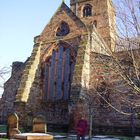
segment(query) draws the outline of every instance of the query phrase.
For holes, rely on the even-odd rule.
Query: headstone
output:
[[[140,140],[140,136],[135,136],[134,140]]]
[[[47,131],[46,121],[45,116],[41,115],[39,115],[33,119],[33,133],[46,133]]]
[[[12,138],[15,134],[19,134],[20,132],[18,128],[18,119],[19,121],[17,114],[15,113],[10,115],[9,115],[7,123],[7,136],[10,138]]]

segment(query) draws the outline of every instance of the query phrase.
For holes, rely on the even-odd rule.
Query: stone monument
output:
[[[36,116],[33,120],[33,133],[46,133],[47,132],[46,119],[43,115],[40,115]]]
[[[16,113],[9,115],[7,122],[7,134],[8,138],[11,138],[15,135],[20,133],[19,129],[18,128],[18,121],[19,119]]]

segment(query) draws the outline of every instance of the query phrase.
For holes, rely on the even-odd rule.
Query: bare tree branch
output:
[[[4,67],[0,69],[0,80],[1,80],[1,83],[0,83],[0,88],[3,88],[3,82],[5,82],[5,77],[6,75],[9,74],[10,71],[10,68],[9,67]],[[2,81],[3,81],[3,82]]]

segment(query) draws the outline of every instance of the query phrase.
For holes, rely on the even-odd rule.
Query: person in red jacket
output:
[[[88,126],[87,121],[83,116],[78,122],[76,126],[77,140],[81,140],[79,139],[84,140],[85,140],[85,134],[86,136]]]

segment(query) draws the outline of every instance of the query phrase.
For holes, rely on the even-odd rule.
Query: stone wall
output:
[[[19,88],[18,88],[15,102],[14,106],[15,110],[18,115],[20,119],[20,124],[24,126],[28,125],[31,126],[32,124],[32,120],[34,116],[38,113],[41,108],[40,107],[41,92],[40,85],[40,79],[41,75],[40,66],[40,51],[41,45],[38,41],[38,40],[37,36],[35,39],[35,43],[31,56],[26,64],[25,69],[23,72],[21,79],[22,80],[20,83]]]
[[[70,3],[72,11],[80,18],[83,23],[88,26],[89,24],[94,25],[94,22],[96,22],[96,26],[97,30],[100,35],[105,41],[108,46],[114,51],[115,47],[114,41],[115,43],[116,28],[115,23],[116,25],[115,16],[115,10],[113,6],[112,1],[108,0],[83,0],[79,1],[71,0],[71,3]],[[83,10],[86,5],[91,5],[92,9],[92,15],[90,16],[84,17],[83,14]]]
[[[42,42],[49,43],[55,42],[60,40],[64,40],[66,41],[70,39],[78,36],[81,35],[85,34],[87,32],[86,27],[82,21],[81,23],[81,21],[69,8],[65,3],[62,3],[60,7],[57,10],[55,14],[51,19],[50,21],[44,29],[41,34],[40,39]],[[67,35],[63,36],[58,36],[56,35],[57,29],[61,26],[59,25],[63,22],[61,21],[65,21],[68,25],[70,29],[69,33]]]
[[[91,94],[90,99],[86,98],[84,102],[78,101],[75,105],[73,109],[71,114],[75,114],[73,119],[75,124],[78,117],[80,114],[84,115],[88,113],[88,109],[85,109],[89,103],[90,102],[92,102],[93,110],[94,110],[93,115],[93,133],[96,134],[108,134],[131,135],[132,131],[132,129],[134,129],[135,135],[139,133],[140,127],[139,123],[140,125],[139,113],[140,109],[139,107],[135,107],[129,104],[129,101],[134,103],[138,103],[140,100],[137,95],[133,91],[131,87],[123,80],[118,71],[117,65],[115,63],[113,59],[109,56],[95,53],[91,52],[90,55],[90,83],[89,81],[90,91],[87,93],[86,91],[84,92],[85,87],[83,87],[83,92],[81,93],[86,95],[80,97],[82,101],[85,96],[89,97],[88,93],[89,94]],[[126,61],[127,55],[128,52],[120,52],[118,55],[116,52],[116,57],[118,57],[118,60],[125,61]],[[128,67],[129,63],[127,62],[128,63],[123,63],[123,67]]]
[[[14,107],[15,97],[17,93],[17,89],[19,88],[19,85],[21,81],[21,77],[25,66],[26,62],[25,63],[19,62],[13,62],[12,67],[12,71],[11,76],[6,82],[4,85],[4,92],[2,96],[0,107],[0,114],[1,112],[0,118],[1,116],[0,121],[1,123],[5,123],[7,120],[7,116],[12,113],[14,112]]]
[[[32,87],[32,85],[35,79],[36,74],[38,71],[38,67],[40,60],[40,50],[41,44],[37,43],[34,46],[31,56],[26,64],[24,72],[22,76],[22,80],[20,84],[20,86],[17,92],[16,98],[16,102],[27,102],[30,92],[30,91]]]

